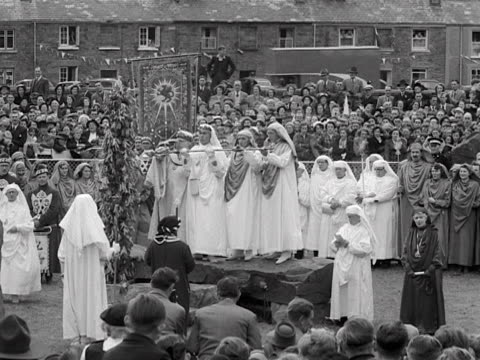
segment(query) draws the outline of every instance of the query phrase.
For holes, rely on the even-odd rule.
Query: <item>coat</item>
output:
[[[30,93],[34,93],[35,92],[42,96],[46,99],[49,93],[49,81],[45,78],[43,76],[38,79],[37,78],[33,80],[31,87]]]
[[[140,359],[145,360],[170,360],[170,356],[165,351],[155,344],[153,340],[143,335],[136,333],[130,333],[120,344],[105,353],[103,360],[136,360]]]
[[[186,334],[187,327],[186,326],[186,313],[184,308],[178,304],[171,302],[169,298],[161,291],[155,288],[150,291],[149,294],[153,295],[159,299],[165,307],[166,317],[163,329],[163,333],[168,334],[174,333],[182,336]]]
[[[18,150],[23,151],[23,147],[26,142],[27,138],[27,129],[19,125],[14,130],[11,126],[9,130],[10,130],[12,134],[12,150],[13,152],[20,151]]]

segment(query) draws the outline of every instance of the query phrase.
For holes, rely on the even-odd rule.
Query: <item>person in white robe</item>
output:
[[[224,190],[224,178],[228,165],[228,159],[222,149],[214,128],[209,125],[200,125],[199,130],[199,144],[194,146],[188,156],[187,165],[190,172],[188,180],[186,200],[186,241],[194,254],[203,255],[204,259],[213,260],[213,256],[226,256],[227,250],[226,218],[225,213]]]
[[[306,169],[304,164],[302,162],[298,162],[297,169],[296,168],[297,180],[298,194],[299,204],[300,220],[302,236],[303,247],[304,249],[307,240],[310,206],[310,177]]]
[[[364,211],[370,222],[378,240],[376,250],[376,258],[383,261],[397,258],[399,254],[397,254],[398,243],[398,205],[397,201],[398,183],[398,177],[385,160],[376,160],[373,164],[373,168],[376,175],[374,178],[369,179],[370,184],[369,188],[369,192],[365,194],[362,202],[364,207]]]
[[[331,245],[332,249],[336,252],[332,281],[331,302],[330,319],[339,320],[345,317],[349,318],[355,316],[366,318],[372,321],[374,316],[373,293],[371,265],[371,260],[375,261],[375,252],[377,240],[374,232],[368,220],[360,206],[353,205],[346,208],[346,213],[348,217],[348,223],[342,226],[335,235]]]
[[[189,174],[187,166],[187,152],[191,147],[193,140],[193,134],[187,131],[179,130],[176,135],[175,144],[175,152],[169,154],[167,144],[160,144],[155,151],[155,155],[146,175],[145,184],[148,187],[153,187],[155,200],[148,235],[148,239],[152,241],[155,237],[159,222],[163,217],[175,215],[186,223],[186,193]],[[186,226],[179,229],[178,237],[186,242]]]
[[[358,181],[357,186],[359,197],[364,198],[366,194],[374,192],[374,180],[376,176],[373,167],[373,163],[378,160],[384,160],[382,156],[378,154],[371,154],[366,158],[364,167]]]
[[[260,203],[259,199],[261,185],[260,168],[261,154],[257,151],[248,149],[257,148],[253,134],[249,129],[244,129],[237,134],[236,146],[242,151],[233,151],[230,158],[230,163],[225,178],[226,223],[228,248],[232,250],[232,255],[226,260],[232,260],[243,259],[246,261],[250,261],[258,249],[260,233],[259,212]]]
[[[2,192],[0,199],[0,220],[3,224],[3,244],[1,250],[2,257],[0,273],[0,283],[4,294],[10,296],[13,303],[18,303],[20,300],[19,296],[25,296],[41,290],[41,281],[40,264],[35,237],[33,232],[34,224],[27,201],[23,193],[17,184],[13,183],[6,186]]]
[[[335,161],[333,164],[335,174],[326,185],[325,193],[322,200],[322,213],[319,238],[318,257],[323,258],[332,258],[336,255],[329,246],[331,240],[340,227],[347,222],[347,216],[345,211],[348,206],[355,204],[357,195],[357,183],[353,173],[349,165],[344,161]]]
[[[104,225],[98,213],[97,207],[92,197],[88,194],[83,194],[76,197],[60,224],[63,231],[63,235],[58,252],[58,257],[61,263],[64,276],[63,289],[63,339],[79,338],[79,343],[84,343],[88,337],[99,340],[104,338],[100,316],[101,312],[107,308],[107,295],[104,268],[105,263],[118,249],[118,245],[111,248],[104,231]]]
[[[322,230],[321,221],[323,210],[322,206],[326,196],[326,185],[335,175],[333,166],[333,162],[327,155],[320,155],[315,161],[312,169],[310,187],[310,211],[307,237],[305,243],[305,249],[309,250],[314,252],[314,256],[318,256],[320,245],[320,234]],[[321,253],[325,255],[328,253],[329,243],[323,242],[324,248]]]
[[[271,254],[267,257],[274,259],[278,257],[276,264],[281,264],[290,259],[293,252],[303,249],[296,175],[295,166],[296,151],[295,147],[286,130],[281,124],[274,122],[268,126],[267,131],[268,140],[266,145],[272,150],[262,150],[262,189],[260,211],[261,232],[260,239],[260,254]]]

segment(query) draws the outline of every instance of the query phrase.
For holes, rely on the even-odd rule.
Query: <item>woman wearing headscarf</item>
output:
[[[258,248],[260,229],[258,220],[259,204],[259,193],[261,186],[261,180],[259,170],[260,159],[261,157],[258,151],[249,149],[257,147],[254,138],[253,133],[248,129],[244,129],[239,132],[237,136],[236,145],[240,151],[233,152],[231,157],[230,162],[225,178],[226,225],[228,248],[232,250],[232,256],[226,260],[234,260],[242,258],[246,261],[251,260]]]
[[[326,185],[335,175],[333,166],[333,162],[327,155],[320,155],[315,161],[311,174],[310,191],[310,213],[307,236],[305,244],[305,249],[312,251],[314,251],[314,256],[318,256],[320,247],[319,236],[322,229],[321,226],[321,221],[323,210],[322,204],[326,201]],[[326,247],[321,251],[324,255],[328,253],[328,244],[322,244]]]
[[[2,256],[0,276],[0,283],[2,290],[5,295],[11,295],[14,303],[19,303],[19,296],[24,296],[41,290],[40,265],[36,242],[33,231],[34,225],[26,199],[18,185],[14,184],[9,184],[4,189],[0,198],[0,220],[3,225],[3,243],[1,251]]]
[[[97,207],[92,197],[86,193],[77,196],[59,226],[63,229],[63,235],[58,252],[58,257],[61,263],[64,276],[63,297],[63,339],[80,338],[79,343],[84,343],[87,337],[99,340],[104,338],[100,316],[101,312],[107,308],[107,297],[104,267],[105,262],[111,257],[116,248],[111,248],[104,230],[104,225],[98,213]]]
[[[292,252],[303,249],[297,188],[295,165],[296,152],[295,147],[285,128],[278,123],[273,123],[267,127],[268,145],[270,152],[262,150],[262,193],[260,203],[261,232],[260,237],[260,254],[272,254],[272,259],[281,254],[276,263],[280,264],[290,259]]]
[[[450,234],[448,256],[448,265],[459,265],[463,271],[465,267],[470,267],[474,265],[475,249],[477,240],[476,237],[476,213],[475,209],[480,206],[480,187],[478,179],[471,169],[469,165],[463,164],[453,170],[454,174],[452,184],[451,214]]]
[[[373,183],[376,176],[373,166],[374,162],[378,160],[384,160],[382,156],[378,154],[370,154],[365,160],[365,165],[360,175],[357,185],[357,189],[359,194],[362,199],[365,195],[374,191]]]
[[[449,208],[451,203],[451,182],[446,168],[443,164],[437,163],[432,166],[429,179],[425,182],[422,193],[422,202],[431,220],[432,224],[438,231],[438,240],[441,251],[443,264],[446,266],[446,261],[448,257],[450,222]]]
[[[67,161],[61,160],[56,163],[50,180],[53,187],[59,192],[62,203],[63,209],[64,215],[68,210],[74,199],[76,194],[75,180],[74,182],[72,171]]]
[[[403,286],[400,315],[400,320],[406,324],[411,324],[417,327],[421,333],[433,334],[441,325],[445,324],[445,313],[442,280],[442,256],[436,228],[432,225],[427,211],[423,208],[415,208],[413,218],[412,225],[405,243],[402,259],[402,263],[406,273]]]
[[[10,173],[11,171],[16,177],[18,181],[17,182],[18,185],[22,191],[22,192],[27,193],[32,190],[27,188],[28,181],[29,183],[29,178],[26,166],[25,166],[24,162],[20,161],[15,161],[17,162],[14,162],[10,169]]]
[[[195,145],[191,150],[190,154],[185,154],[190,172],[187,188],[186,212],[186,227],[187,241],[194,254],[203,255],[204,258],[208,256],[225,256],[227,251],[224,193],[224,177],[228,164],[227,158],[220,144],[213,127],[209,125],[202,125],[199,129],[199,145]]]
[[[78,165],[74,172],[75,187],[75,191],[77,195],[82,194],[87,194],[91,195],[95,202],[99,202],[99,193],[97,184],[94,177],[93,170],[92,166],[88,163],[82,163]]]
[[[319,240],[318,256],[322,258],[330,257],[334,257],[334,253],[329,245],[334,235],[342,225],[347,222],[346,207],[355,204],[357,192],[356,187],[356,180],[350,167],[345,161],[333,161],[334,175],[325,186],[325,194],[322,203],[322,214],[320,227],[321,231],[318,235]]]
[[[346,207],[346,214],[349,220],[335,234],[330,246],[336,254],[333,273],[332,284],[330,318],[336,320],[357,316],[372,320],[374,315],[373,300],[373,292],[371,266],[371,260],[375,261],[375,254],[377,239],[374,231],[362,209],[357,204]]]
[[[157,233],[154,239],[149,246],[145,254],[145,263],[151,267],[152,274],[159,268],[168,267],[176,271],[179,278],[175,285],[175,290],[178,302],[185,310],[187,317],[189,313],[189,302],[190,292],[188,274],[194,270],[195,262],[191,253],[190,247],[178,237],[178,231],[181,225],[181,220],[174,216],[168,216],[161,219],[158,224]]]
[[[397,202],[398,178],[389,165],[385,160],[377,160],[373,163],[374,177],[369,179],[370,192],[363,195],[362,201],[365,212],[375,232],[376,237],[378,240],[376,251],[376,258],[389,264],[389,260],[398,258],[398,206]]]

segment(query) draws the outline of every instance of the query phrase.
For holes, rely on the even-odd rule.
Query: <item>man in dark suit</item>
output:
[[[202,101],[208,104],[210,99],[212,95],[211,89],[207,86],[206,82],[206,78],[204,75],[200,75],[199,78],[198,84],[197,95]]]
[[[404,104],[404,108],[407,109],[409,106],[412,99],[412,98],[411,94],[406,91],[407,83],[406,81],[402,79],[397,85],[399,89],[399,93],[394,96],[394,106],[397,106],[398,101],[402,100]]]
[[[36,92],[40,95],[42,95],[45,99],[48,97],[49,93],[49,83],[48,79],[44,78],[42,74],[42,71],[40,67],[36,67],[35,70],[35,78],[32,83],[30,91],[32,93]]]
[[[23,147],[26,142],[27,138],[27,129],[20,125],[20,113],[16,108],[11,112],[10,117],[11,121],[11,125],[9,129],[12,135],[12,151],[14,152],[19,151],[23,151]]]
[[[129,302],[127,309],[127,314],[125,317],[125,324],[130,332],[120,344],[105,353],[102,360],[170,360],[170,356],[156,344],[161,334],[162,328],[165,318],[165,308],[160,300],[152,294],[139,294]]]
[[[187,342],[187,350],[191,353],[196,355],[201,360],[205,360],[211,357],[222,339],[229,336],[237,337],[243,340],[253,349],[259,349],[262,347],[260,334],[254,313],[235,304],[241,295],[238,283],[236,279],[232,277],[226,277],[217,282],[217,295],[219,299],[218,303],[197,310],[194,324]]]
[[[226,55],[226,50],[225,46],[218,46],[218,55],[214,56],[210,61],[207,66],[207,70],[212,80],[211,87],[213,89],[224,80],[228,80],[232,76],[236,69],[235,65],[230,57]]]
[[[159,299],[165,307],[166,315],[165,324],[163,330],[164,335],[174,333],[182,336],[186,334],[186,320],[185,309],[177,303],[170,301],[170,299],[175,288],[175,285],[179,278],[175,271],[168,267],[163,267],[156,270],[153,274],[151,280],[151,285],[152,289],[150,293]]]

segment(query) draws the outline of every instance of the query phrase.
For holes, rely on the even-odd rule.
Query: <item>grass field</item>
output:
[[[15,313],[24,318],[28,323],[33,335],[40,338],[42,342],[48,345],[52,353],[61,352],[70,342],[62,339],[62,291],[61,282],[55,278],[52,284],[43,286],[43,290],[29,300],[18,305],[6,303],[6,313]],[[479,299],[480,291],[480,273],[472,273],[460,274],[453,272],[446,272],[444,276],[444,288],[446,308],[447,323],[462,327],[470,333],[480,333],[480,303]],[[376,321],[398,319],[403,278],[403,270],[397,266],[387,269],[374,269],[373,274],[375,310]],[[268,331],[272,325],[261,324],[262,333]]]

